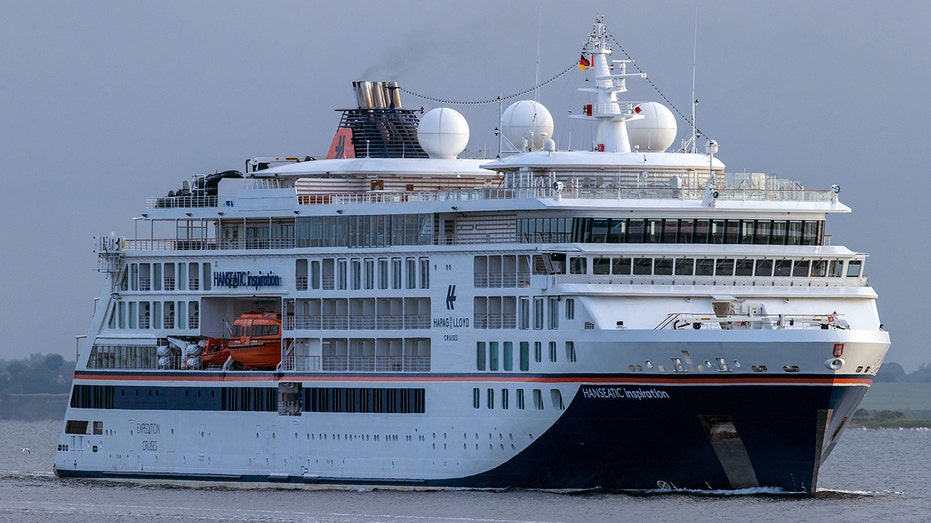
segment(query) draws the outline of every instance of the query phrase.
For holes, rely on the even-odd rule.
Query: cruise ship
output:
[[[95,237],[99,271],[105,279],[87,334],[77,338],[77,367],[56,454],[55,471],[61,477],[454,488],[779,490],[812,494],[817,488],[819,471],[867,391],[890,345],[865,270],[866,254],[835,244],[825,227],[828,215],[851,212],[839,199],[840,186],[811,189],[767,173],[727,173],[714,142],[671,149],[679,128],[670,109],[656,102],[626,101],[627,84],[644,76],[611,56],[616,43],[599,17],[571,74],[585,75],[577,116],[595,127],[593,143],[581,150],[558,150],[551,115],[541,103],[518,99],[500,116],[501,154],[495,158],[465,158],[470,126],[460,113],[446,106],[424,111],[403,106],[396,82],[355,82],[355,108],[344,109],[327,157],[254,157],[239,170],[193,176],[163,196],[151,197],[133,223],[134,237]]]

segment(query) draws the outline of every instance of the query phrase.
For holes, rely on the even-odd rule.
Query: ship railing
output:
[[[324,204],[338,204],[342,205],[411,202],[449,202],[551,198],[562,199],[594,199],[598,200],[651,199],[703,200],[708,190],[702,187],[584,187],[567,185],[559,190],[549,187],[486,188],[432,191],[373,191],[342,193],[298,194],[298,203],[303,205]],[[836,195],[830,190],[730,188],[715,189],[717,201],[782,201],[805,202],[831,202]]]
[[[517,324],[517,317],[516,313],[505,313],[501,314],[474,314],[474,320],[475,328],[480,329],[507,329],[516,328]]]
[[[474,286],[480,288],[512,288],[529,286],[529,274],[514,272],[490,272],[488,273],[478,273],[474,274]]]
[[[655,330],[707,329],[726,330],[761,330],[784,329],[800,330],[813,329],[849,329],[848,325],[841,315],[833,314],[735,314],[725,315],[686,313],[670,313],[665,319],[656,326]],[[619,327],[623,322],[618,322]]]
[[[284,330],[343,330],[352,329],[356,330],[373,329],[395,330],[408,329],[430,329],[430,316],[425,314],[408,314],[406,315],[350,315],[346,316],[296,315],[285,317],[284,324]]]
[[[699,275],[643,275],[617,274],[611,275],[565,274],[559,273],[552,275],[554,284],[620,285],[654,285],[658,286],[675,285],[693,285],[707,286],[722,285],[740,287],[744,286],[771,287],[862,287],[868,285],[868,275],[844,277],[820,276],[721,276]]]
[[[283,249],[293,249],[296,243],[293,237],[287,238],[241,239],[234,240],[216,239],[212,238],[206,239],[128,239],[123,242],[123,251],[161,251],[182,250],[186,251],[193,250],[260,250]]]
[[[204,196],[169,196],[150,198],[146,199],[146,209],[167,208],[189,208],[212,207],[217,207],[218,197],[214,195]]]
[[[321,370],[335,372],[425,372],[430,370],[430,356],[333,356],[323,355]]]

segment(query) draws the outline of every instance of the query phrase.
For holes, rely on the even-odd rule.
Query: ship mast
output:
[[[602,152],[612,152],[627,153],[631,151],[626,122],[644,118],[633,112],[631,104],[622,104],[618,99],[618,94],[626,92],[626,79],[631,77],[646,78],[646,74],[626,74],[626,66],[631,60],[608,60],[613,51],[608,44],[608,36],[603,16],[598,16],[592,32],[582,51],[583,56],[588,55],[594,75],[595,87],[580,88],[579,91],[595,93],[596,103],[586,107],[584,115],[572,115],[576,118],[598,121],[595,149]],[[618,73],[614,74],[613,69],[619,69]]]

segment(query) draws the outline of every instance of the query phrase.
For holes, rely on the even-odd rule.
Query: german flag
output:
[[[579,66],[578,66],[580,70],[585,70],[591,66],[591,61],[582,54],[579,61]]]

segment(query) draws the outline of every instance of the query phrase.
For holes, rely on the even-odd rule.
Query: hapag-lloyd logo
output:
[[[213,282],[215,287],[226,287],[230,288],[247,287],[254,287],[257,289],[261,287],[273,287],[282,285],[281,277],[270,272],[264,274],[260,271],[257,275],[253,275],[250,271],[228,271],[224,272],[213,272]]]

